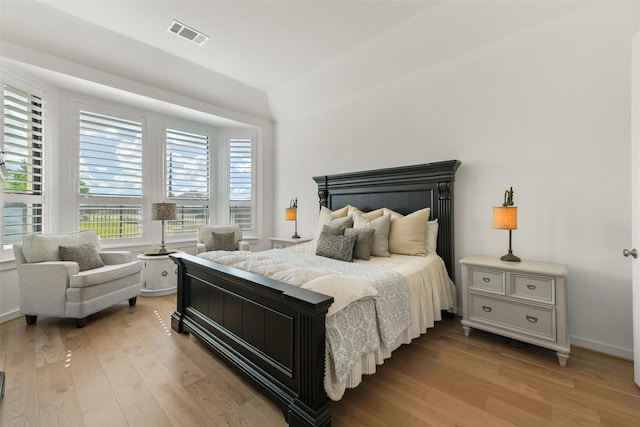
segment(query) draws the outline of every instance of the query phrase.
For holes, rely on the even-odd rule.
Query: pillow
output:
[[[384,215],[373,220],[370,220],[360,215],[356,215],[354,218],[354,228],[359,228],[374,229],[373,246],[372,245],[371,255],[375,256],[388,257],[390,256],[388,248],[388,238],[390,226],[391,215]]]
[[[57,234],[30,234],[25,237],[23,244],[23,254],[27,262],[31,263],[47,261],[60,261],[59,246],[71,246],[88,243],[93,245],[99,251],[101,247],[100,239],[93,230],[85,230],[80,232]]]
[[[412,255],[426,255],[426,243],[427,223],[430,213],[430,208],[425,208],[414,212],[406,216],[400,214],[392,215],[389,233],[389,253]]]
[[[70,261],[78,263],[79,267],[79,271],[84,271],[105,266],[96,248],[90,243],[79,244],[81,245],[69,246],[59,246],[58,248],[60,257],[62,261]]]
[[[345,235],[356,235],[357,239],[354,248],[353,254],[353,258],[357,259],[366,260],[370,260],[371,251],[373,246],[375,229],[367,228],[347,228],[345,231]]]
[[[331,226],[332,227],[342,227],[349,228],[353,226],[353,218],[348,216],[344,217],[331,219],[328,223],[327,225]]]
[[[428,251],[436,252],[437,248],[437,241],[439,225],[437,217],[435,220],[427,222],[426,246]]]
[[[337,235],[339,236],[328,234],[323,232],[318,239],[316,249],[316,255],[334,259],[351,262],[353,258],[353,251],[357,236],[355,235]]]
[[[237,244],[235,238],[235,231],[223,232],[218,232],[212,231],[212,249],[210,250],[216,251],[214,250],[232,251],[236,250]]]
[[[349,206],[348,212],[348,216],[351,216],[360,215],[368,219],[375,219],[383,215],[384,213],[384,209],[382,208],[372,211],[366,213],[355,207],[351,206]]]
[[[321,232],[333,235],[344,235],[347,228],[343,226],[324,225]]]
[[[349,205],[335,211],[332,211],[326,207],[323,206],[320,211],[317,230],[317,237],[322,231],[323,225],[329,224],[330,221],[335,218],[342,218],[347,216]]]

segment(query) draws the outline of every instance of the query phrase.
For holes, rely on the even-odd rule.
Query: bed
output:
[[[325,288],[295,286],[279,279],[282,275],[264,273],[262,267],[240,269],[236,263],[255,265],[262,259],[280,259],[263,262],[291,264],[295,262],[292,257],[312,257],[318,242],[314,240],[290,250],[277,250],[277,254],[262,253],[250,254],[251,259],[236,259],[238,255],[224,254],[212,255],[209,259],[183,254],[174,254],[170,256],[178,265],[178,289],[176,310],[172,316],[172,327],[179,332],[192,334],[262,390],[280,406],[290,426],[323,426],[332,424],[327,402],[328,396],[335,400],[340,398],[346,388],[357,386],[363,374],[375,373],[375,366],[381,364],[394,348],[425,332],[441,314],[434,308],[429,315],[412,313],[407,323],[381,324],[381,342],[354,357],[347,352],[337,351],[351,361],[346,364],[331,359],[335,353],[334,322],[350,310],[356,310],[359,304],[363,310],[378,310],[386,299],[379,295],[347,303],[337,314],[330,311],[342,302],[341,296],[321,293]],[[407,277],[423,269],[421,264],[440,263],[449,284],[454,277],[453,194],[454,175],[461,162],[454,160],[419,165],[314,177],[317,184],[320,207],[336,212],[350,206],[357,206],[362,213],[385,208],[403,215],[429,208],[431,220],[438,220],[437,253],[415,258],[399,265],[397,255],[375,261],[387,266],[402,265]],[[443,302],[432,303],[430,307],[446,310],[455,310],[455,289],[441,289]],[[359,276],[362,263],[343,263],[346,270],[338,273]],[[410,286],[407,291],[410,305],[416,298],[414,288]],[[323,259],[317,269],[328,268]],[[317,281],[328,284],[321,276]]]

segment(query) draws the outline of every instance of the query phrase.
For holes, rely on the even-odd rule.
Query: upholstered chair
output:
[[[128,300],[130,306],[134,306],[141,290],[143,262],[139,261],[132,261],[131,253],[124,251],[103,251],[99,237],[91,230],[80,232],[54,235],[34,234],[28,235],[22,244],[14,244],[13,248],[18,272],[20,292],[20,312],[26,316],[27,325],[35,324],[38,316],[50,316],[68,318],[75,318],[77,327],[86,326],[86,317],[113,305]]]
[[[200,227],[198,234],[197,253],[201,253],[206,251],[219,250],[239,250],[246,251],[250,250],[249,242],[242,240],[243,236],[241,227],[235,223],[230,225],[204,225]]]

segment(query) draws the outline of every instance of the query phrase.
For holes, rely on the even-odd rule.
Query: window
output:
[[[254,183],[254,145],[253,141],[254,137],[250,134],[245,135],[229,135],[227,138],[229,146],[229,219],[231,224],[239,224],[245,233],[256,230],[255,224]]]
[[[3,186],[3,246],[6,250],[14,243],[21,243],[26,235],[32,233],[41,233],[43,228],[44,184],[43,131],[43,101],[41,97],[8,85],[3,85],[3,98],[4,104],[3,113],[5,165],[7,172]]]
[[[166,199],[176,203],[177,220],[168,222],[166,233],[170,236],[196,234],[200,226],[209,222],[210,188],[210,137],[204,134],[188,132],[172,129],[166,129]]]
[[[88,111],[80,111],[79,116],[79,191],[81,199],[79,210],[79,229],[93,229],[103,239],[116,239],[137,238],[142,236],[142,193],[143,161],[142,137],[143,127],[142,122],[113,117]]]

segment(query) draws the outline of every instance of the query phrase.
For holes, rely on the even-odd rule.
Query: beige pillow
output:
[[[370,220],[360,215],[355,215],[354,220],[354,228],[370,228],[375,230],[373,240],[373,245],[371,251],[371,255],[375,256],[386,257],[390,257],[389,250],[388,239],[391,217],[390,215],[384,215],[373,220]]]
[[[426,240],[427,228],[427,223],[430,213],[430,208],[425,208],[414,212],[406,216],[401,216],[401,214],[391,215],[391,220],[389,234],[389,253],[412,255],[425,255],[427,246]]]
[[[375,219],[383,215],[384,213],[384,208],[382,208],[372,211],[366,213],[355,207],[351,206],[349,206],[348,215],[351,216],[359,215],[371,220]]]
[[[323,206],[320,211],[316,236],[318,237],[322,231],[323,226],[329,224],[332,219],[338,218],[342,218],[347,216],[349,205],[348,205],[340,209],[333,211]],[[332,224],[332,226],[341,225],[345,225],[343,224]]]
[[[435,220],[429,221],[427,223],[426,246],[428,251],[437,252],[437,241],[439,226],[437,217]]]

